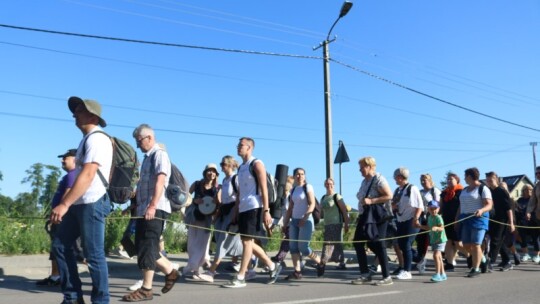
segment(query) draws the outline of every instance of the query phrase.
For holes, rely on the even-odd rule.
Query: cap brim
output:
[[[78,105],[83,104],[84,104],[83,100],[81,98],[74,96],[73,96],[68,99],[68,107],[73,114]]]

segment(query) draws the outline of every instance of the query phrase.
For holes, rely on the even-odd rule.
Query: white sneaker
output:
[[[524,254],[523,256],[522,254],[521,261],[522,262],[530,261],[531,260],[531,256],[528,254]]]
[[[198,275],[198,277],[200,280],[212,283],[214,282],[214,277],[216,273],[212,272],[208,270],[203,273]],[[246,277],[247,279],[247,276]]]
[[[248,269],[245,275],[245,280],[247,281],[255,279],[257,275],[257,272],[253,269]]]
[[[412,279],[412,276],[410,272],[402,270],[399,274],[395,276],[395,279],[400,280],[408,280]]]
[[[130,259],[130,260],[134,258],[132,257],[130,257],[128,253],[124,250],[120,250],[120,248],[117,252],[119,256],[120,256],[126,259]]]
[[[225,284],[221,285],[222,287],[227,288],[241,288],[246,286],[246,282],[244,278],[244,280],[239,280],[236,275],[232,280]]]
[[[532,260],[534,263],[540,263],[540,256],[538,255],[537,255],[533,257]]]
[[[136,283],[129,287],[128,286],[128,290],[133,291],[135,291],[141,288],[143,283],[143,280],[138,280]]]
[[[426,259],[422,259],[421,261],[417,263],[417,267],[419,274],[424,274],[426,270]]]
[[[175,263],[173,262],[171,263],[174,270],[178,270],[180,266],[178,263]]]

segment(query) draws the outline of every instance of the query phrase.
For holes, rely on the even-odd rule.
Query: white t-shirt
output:
[[[299,219],[303,218],[309,207],[307,194],[305,192],[303,186],[297,186],[291,190],[292,196],[291,194],[291,199],[294,204],[292,212],[292,219]],[[311,184],[306,184],[306,190],[312,194],[315,199],[314,189]]]
[[[255,178],[250,172],[249,168],[251,163],[256,158],[251,157],[248,161],[244,163],[239,167],[237,176],[239,196],[239,213],[262,207],[263,206],[261,194],[257,194],[258,190],[256,184]],[[256,162],[262,162],[261,160],[257,159]],[[261,182],[267,182],[265,180]]]
[[[83,165],[89,163],[96,163],[99,165],[98,169],[102,174],[104,178],[108,181],[110,174],[112,163],[113,151],[111,139],[106,135],[102,133],[91,134],[94,132],[104,130],[97,126],[83,137],[77,150],[76,159],[76,165],[77,175],[81,172]],[[76,201],[74,203],[75,205],[82,204],[90,204],[95,202],[103,196],[106,192],[106,188],[97,171],[95,176],[86,192]]]
[[[398,205],[397,216],[397,221],[400,222],[408,221],[414,217],[416,213],[416,209],[420,209],[424,210],[423,200],[419,190],[417,186],[408,184],[404,187],[397,191],[403,191],[403,192],[399,201],[397,204]],[[408,193],[409,190],[406,188],[410,187],[410,197]]]
[[[438,188],[434,187],[429,190],[421,189],[420,192],[421,193],[424,205],[424,209],[427,209],[427,205],[430,201],[434,200],[438,202],[440,202],[440,198],[441,192]],[[433,191],[433,195],[432,193]]]

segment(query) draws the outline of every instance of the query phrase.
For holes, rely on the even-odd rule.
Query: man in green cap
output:
[[[60,272],[61,287],[64,297],[63,303],[84,303],[81,281],[78,272],[76,260],[71,249],[77,238],[81,237],[84,255],[87,260],[92,281],[91,303],[109,303],[108,270],[104,251],[105,219],[110,212],[111,207],[106,187],[99,176],[109,178],[111,170],[113,151],[112,143],[108,136],[104,134],[101,128],[107,125],[101,114],[101,106],[97,101],[71,97],[68,101],[68,106],[74,117],[76,125],[84,135],[78,147],[76,155],[76,169],[78,173],[72,188],[51,212],[51,222],[59,225],[58,232],[53,241],[53,249]]]

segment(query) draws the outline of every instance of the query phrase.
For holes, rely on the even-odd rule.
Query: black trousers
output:
[[[510,260],[510,253],[508,248],[504,244],[504,239],[507,226],[493,222],[489,222],[489,229],[488,233],[491,239],[489,249],[489,255],[492,265],[496,260],[499,253],[500,253],[502,263],[508,263]]]
[[[367,257],[365,246],[367,243],[368,248],[374,253],[378,260],[381,267],[383,278],[385,278],[389,276],[387,255],[386,248],[384,241],[369,241],[366,236],[366,234],[363,229],[363,224],[358,223],[356,228],[354,238],[354,246],[356,253],[357,258],[359,265],[361,274],[365,274],[369,273]],[[389,222],[385,221],[377,225],[377,227],[379,234],[379,238],[382,239],[386,237],[386,231],[388,223]],[[366,242],[356,242],[358,241],[368,241]]]

